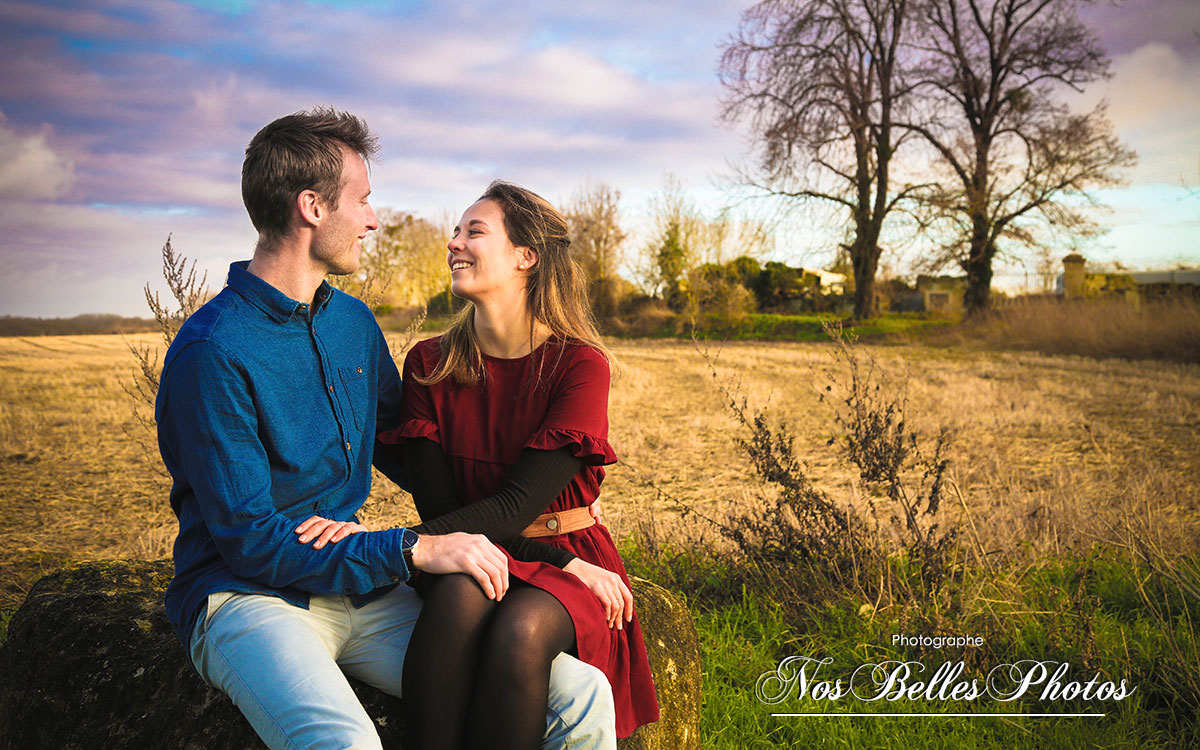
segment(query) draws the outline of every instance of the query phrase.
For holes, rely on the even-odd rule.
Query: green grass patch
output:
[[[783,619],[777,606],[747,596],[741,603],[713,609],[698,608],[695,615],[703,651],[703,697],[701,727],[704,747],[722,748],[815,747],[848,748],[991,748],[1009,750],[1014,747],[1079,748],[1165,748],[1190,746],[1197,733],[1163,723],[1161,713],[1147,708],[1136,691],[1122,702],[1092,703],[1059,701],[1042,704],[1032,699],[1003,704],[986,698],[974,701],[859,700],[847,695],[835,700],[800,699],[796,688],[776,706],[764,703],[754,694],[757,681],[789,655],[832,659],[815,678],[847,681],[854,668],[863,663],[920,658],[891,648],[891,634],[900,630],[897,623],[867,620],[842,607],[815,614],[803,633]],[[946,713],[1084,713],[1106,713],[1104,717],[1070,718],[977,716],[966,718],[927,715]],[[879,717],[772,716],[779,713],[913,713],[927,716]],[[957,658],[952,650],[936,658],[923,658],[928,675],[939,663]]]
[[[698,324],[698,335],[708,338],[716,337],[743,340],[821,341],[828,338],[822,327],[823,322],[835,318],[827,314],[791,315],[756,313],[747,315],[741,321],[723,321],[713,316],[707,316]],[[949,321],[925,318],[915,314],[895,314],[859,321],[845,321],[844,329],[861,337],[874,337],[903,333],[947,325]]]
[[[848,593],[825,604],[787,605],[756,589],[755,578],[704,550],[653,549],[626,539],[621,549],[631,572],[666,584],[689,601],[701,642],[703,669],[702,742],[706,748],[971,748],[1009,750],[1014,747],[1079,748],[1179,748],[1200,746],[1200,719],[1179,704],[1172,670],[1178,668],[1161,629],[1142,604],[1135,582],[1147,580],[1146,572],[1126,562],[1103,558],[1096,552],[1080,558],[1042,560],[1020,574],[1000,572],[991,580],[977,578],[971,582],[982,599],[958,611],[932,613],[932,607],[895,608],[874,613]],[[1127,684],[1124,700],[1039,699],[1044,685],[1033,686],[1022,699],[1004,703],[986,695],[973,700],[865,700],[846,694],[836,700],[814,698],[812,686],[803,698],[795,685],[773,706],[756,696],[756,683],[788,657],[831,658],[811,679],[848,682],[855,668],[866,663],[918,661],[926,671],[909,675],[909,681],[927,679],[942,663],[965,663],[960,680],[983,682],[991,668],[1024,660],[1071,664],[1063,682]],[[894,635],[982,636],[984,646],[950,648],[892,645]],[[1178,591],[1160,582],[1151,595],[1181,614],[1186,603]],[[1103,717],[989,717],[1001,713],[1104,713]],[[970,716],[850,717],[851,713],[975,714]],[[1184,642],[1190,637],[1185,614],[1179,615],[1177,634]],[[780,713],[836,713],[835,717],[771,715]]]
[[[696,321],[696,336],[705,339],[784,341],[827,341],[828,337],[822,327],[822,322],[843,319],[830,313],[793,315],[766,313],[750,313],[734,319],[715,314],[706,314]],[[863,338],[875,339],[912,334],[921,335],[949,327],[952,321],[927,316],[917,313],[898,313],[856,322],[843,320],[843,328]],[[690,335],[692,323],[683,316],[677,315],[656,320],[652,323],[632,321],[625,327],[629,333],[622,333],[618,326],[607,326],[604,334],[619,337],[661,339],[673,339]],[[451,316],[429,315],[418,332],[423,336],[434,335],[444,332],[452,320]],[[380,326],[387,332],[397,333],[405,331],[412,319],[410,315],[379,316]]]
[[[823,322],[841,318],[830,314],[787,315],[768,313],[752,313],[734,318],[707,313],[695,322],[696,337],[706,339],[786,341],[808,342],[829,340],[822,327]],[[950,325],[950,321],[907,313],[890,315],[859,321],[843,321],[843,329],[864,338],[878,338],[933,330]],[[690,332],[691,326],[679,316],[664,321],[653,330],[640,326],[631,328],[638,338],[676,338]]]

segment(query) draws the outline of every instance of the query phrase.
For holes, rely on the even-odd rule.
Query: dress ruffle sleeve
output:
[[[426,418],[410,418],[396,428],[378,434],[377,438],[382,443],[392,445],[403,444],[406,439],[425,438],[440,444],[438,428],[436,424]]]
[[[396,427],[378,434],[377,438],[382,444],[398,445],[409,439],[424,438],[441,444],[435,409],[432,402],[429,387],[417,382],[416,376],[425,377],[431,368],[427,358],[437,356],[437,345],[435,340],[428,340],[419,343],[408,352],[404,361],[400,409],[400,424]]]
[[[526,441],[525,447],[546,450],[569,448],[573,455],[590,465],[601,466],[615,463],[618,459],[607,439],[608,433],[607,403],[609,394],[610,374],[608,362],[599,352],[587,346],[572,346],[562,376],[552,394],[546,415],[539,426]]]
[[[544,428],[537,431],[529,438],[524,447],[542,450],[555,450],[568,447],[572,454],[589,465],[601,466],[616,463],[618,459],[608,440],[587,434],[578,430],[555,428]]]

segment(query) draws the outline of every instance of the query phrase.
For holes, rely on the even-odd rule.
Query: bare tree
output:
[[[592,183],[581,188],[569,204],[566,213],[571,235],[571,249],[573,256],[583,269],[588,281],[589,298],[597,315],[603,318],[614,314],[620,301],[620,280],[617,273],[623,259],[623,248],[627,235],[620,225],[619,206],[620,192],[604,183]]]
[[[914,0],[765,0],[745,11],[737,34],[725,45],[718,71],[724,88],[723,115],[729,121],[749,118],[754,139],[754,173],[742,172],[743,180],[774,195],[790,199],[826,202],[844,208],[851,216],[846,244],[855,274],[855,318],[871,317],[875,312],[874,281],[881,249],[879,242],[885,218],[917,188],[910,184],[892,193],[890,167],[904,134],[893,129],[893,121],[907,93],[901,74],[901,54]]]
[[[1077,90],[1108,75],[1108,60],[1094,34],[1077,18],[1075,0],[933,0],[921,8],[926,35],[918,45],[928,66],[919,85],[923,100],[931,104],[923,121],[903,123],[905,127],[924,136],[944,165],[949,177],[930,197],[941,231],[950,238],[943,246],[940,261],[958,261],[967,276],[966,306],[970,314],[989,308],[993,261],[1003,239],[1018,247],[1037,245],[1047,230],[1075,238],[1098,230],[1087,209],[1094,203],[1091,189],[1120,183],[1120,171],[1134,163],[1135,154],[1118,142],[1107,119],[1104,102],[1086,114],[1073,113],[1055,97],[1063,89]]]

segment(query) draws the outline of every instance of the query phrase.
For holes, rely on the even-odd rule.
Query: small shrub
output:
[[[666,335],[677,335],[681,331],[675,314],[664,301],[648,296],[629,297],[624,303],[619,316],[604,321],[605,332],[614,335],[636,337],[660,337]]]
[[[716,545],[709,552],[717,566],[729,572],[728,585],[748,585],[798,616],[815,603],[836,601],[850,594],[878,609],[881,604],[922,605],[942,598],[947,584],[963,580],[957,564],[957,526],[942,529],[939,513],[949,434],[941,432],[927,453],[920,438],[905,428],[903,390],[891,387],[872,358],[862,356],[839,328],[828,328],[840,368],[822,394],[833,407],[832,422],[839,433],[826,444],[857,469],[877,497],[864,509],[834,499],[813,481],[807,464],[797,457],[794,436],[786,422],[772,419],[765,409],[750,408],[746,398],[718,377],[714,360],[704,353],[728,411],[743,429],[736,443],[749,461],[761,486],[755,507],[735,509],[722,518],[709,518],[680,502],[685,511],[703,517],[731,552],[724,557]],[[880,518],[890,519],[893,533],[880,534]],[[643,533],[641,545],[655,549],[649,534]]]
[[[945,489],[945,473],[949,463],[944,454],[951,436],[943,428],[934,439],[931,452],[924,453],[918,436],[907,429],[904,416],[906,401],[903,385],[891,387],[873,358],[860,356],[851,339],[837,324],[825,323],[825,331],[835,343],[834,357],[844,368],[844,378],[831,377],[821,398],[831,395],[839,400],[832,419],[842,433],[841,439],[831,438],[830,445],[840,444],[844,458],[854,465],[867,487],[886,499],[889,519],[899,532],[907,556],[918,563],[920,572],[920,596],[929,598],[936,594],[953,570],[958,527],[942,529],[936,519]],[[880,510],[872,500],[872,513]],[[903,515],[902,525],[895,511]]]
[[[144,288],[145,299],[161,332],[165,348],[169,348],[180,327],[209,297],[206,273],[197,278],[196,263],[175,252],[169,235],[161,250],[163,276],[176,306],[163,302],[147,283]],[[166,476],[158,452],[154,411],[161,371],[157,350],[146,344],[139,345],[126,341],[127,345],[135,360],[136,368],[132,381],[121,382],[122,387],[131,399],[136,435],[131,435],[140,445],[147,461],[159,474]],[[163,497],[155,496],[151,504],[162,513]]]

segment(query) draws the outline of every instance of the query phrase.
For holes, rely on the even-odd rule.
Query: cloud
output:
[[[1081,98],[1083,106],[1092,106],[1103,98],[1109,102],[1109,116],[1121,140],[1138,151],[1139,163],[1131,175],[1133,183],[1200,184],[1200,90],[1200,59],[1186,60],[1175,49],[1164,43],[1154,41],[1113,59],[1112,80],[1095,85]]]
[[[8,309],[86,306],[89,296],[52,287],[34,294],[18,278],[99,278],[127,273],[133,308],[140,308],[139,286],[157,264],[155,253],[167,231],[203,238],[195,254],[202,259],[244,256],[248,243],[239,190],[241,151],[257,129],[279,115],[320,104],[331,104],[363,115],[383,140],[383,161],[372,170],[376,202],[428,214],[460,210],[495,176],[519,180],[550,196],[568,196],[585,178],[604,179],[632,195],[657,187],[666,171],[703,182],[736,144],[733,133],[714,127],[715,81],[709,72],[717,30],[737,17],[730,4],[691,10],[686,33],[664,22],[683,11],[669,4],[619,13],[512,6],[425,6],[241,3],[233,14],[221,12],[219,4],[141,3],[128,0],[86,0],[49,6],[18,1],[0,6],[0,101],[20,139],[71,159],[73,181],[53,180],[61,170],[37,169],[45,185],[0,211],[8,231],[0,240],[0,257],[13,271],[3,306]],[[40,123],[52,123],[54,138],[37,141]]]
[[[0,1],[0,135],[0,187],[9,204],[1,209],[0,261],[14,270],[4,282],[2,313],[50,306],[113,310],[110,295],[85,296],[91,278],[121,278],[136,312],[141,282],[157,275],[157,250],[169,230],[223,276],[222,262],[246,254],[254,239],[240,203],[241,151],[259,127],[280,115],[325,103],[361,114],[381,136],[383,160],[371,169],[375,203],[431,215],[459,212],[494,176],[517,180],[553,199],[567,198],[584,180],[602,180],[621,190],[632,223],[669,171],[712,207],[720,201],[711,182],[744,150],[739,133],[716,123],[718,43],[732,33],[749,1],[551,4],[529,0],[495,3],[280,2],[276,0],[58,0],[54,2]],[[1085,94],[1092,105],[1107,95],[1119,135],[1143,154],[1135,181],[1178,181],[1182,165],[1195,176],[1200,99],[1196,57],[1170,38],[1165,46],[1134,21],[1168,15],[1173,33],[1188,25],[1198,6],[1178,0],[1145,0],[1155,11],[1100,5],[1099,28],[1115,53],[1113,80]],[[61,301],[46,302],[20,284],[20,273],[47,280],[70,273],[83,274],[75,287],[40,291]]]
[[[52,132],[48,125],[33,133],[24,136],[8,126],[4,113],[0,111],[0,197],[23,199],[55,199],[65,194],[74,180],[74,164],[71,159],[56,152],[47,141]]]
[[[94,206],[40,202],[0,202],[0,225],[5,226],[5,242],[0,248],[0,263],[7,271],[0,275],[0,314],[58,317],[94,312],[110,312],[144,317],[148,315],[141,288],[149,281],[155,289],[162,286],[159,250],[170,233],[177,251],[196,261],[199,272],[207,272],[210,289],[221,288],[229,262],[251,256],[255,234],[246,216],[231,211],[223,216],[199,216],[184,210],[147,211],[127,206]]]
[[[1128,0],[1124,2],[1106,2],[1084,3],[1079,6],[1080,17],[1099,33],[1109,53],[1115,55],[1126,55],[1145,45],[1147,41],[1153,39],[1170,45],[1181,55],[1194,59],[1200,51],[1196,36],[1200,29],[1200,5],[1190,0]]]

